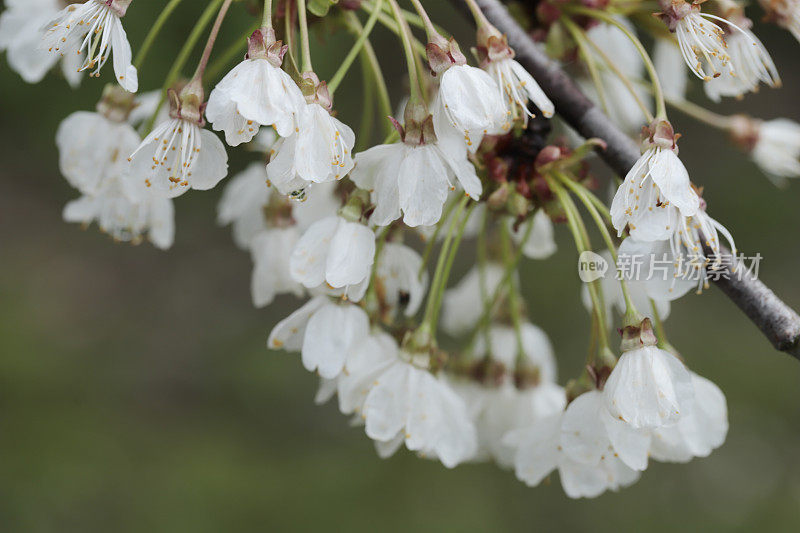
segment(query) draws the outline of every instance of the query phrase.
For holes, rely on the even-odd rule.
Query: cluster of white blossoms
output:
[[[177,2],[169,2],[153,24],[135,61],[121,21],[133,1],[8,0],[0,19],[0,48],[25,81],[38,82],[60,59],[66,79],[76,85],[83,70],[96,78],[111,57],[116,82],[106,85],[95,111],[77,111],[63,120],[56,135],[61,173],[81,195],[64,207],[64,220],[97,225],[116,240],[137,242],[147,239],[160,249],[171,248],[175,234],[173,201],[191,190],[222,189],[216,221],[231,226],[234,243],[252,256],[251,298],[258,308],[288,296],[307,299],[271,329],[268,348],[299,353],[303,366],[320,377],[318,403],[337,397],[339,410],[364,430],[383,458],[403,447],[450,468],[465,462],[492,461],[534,486],[557,470],[568,497],[591,497],[635,483],[650,461],[683,462],[706,456],[725,441],[728,426],[725,396],[714,383],[691,372],[662,332],[672,301],[704,285],[735,247],[730,232],[713,218],[678,155],[677,135],[666,115],[666,101],[707,122],[710,112],[685,101],[689,70],[704,80],[706,94],[715,101],[781,83],[773,63],[741,7],[726,0],[714,1],[719,17],[683,0],[662,1],[661,16],[675,36],[659,32],[652,61],[636,36],[635,13],[648,13],[649,3],[626,3],[625,16],[614,7],[590,8],[579,2],[541,2],[539,32],[566,27],[544,36],[562,60],[579,54],[589,75],[579,82],[629,134],[642,126],[642,154],[624,178],[608,208],[593,192],[596,182],[585,158],[604,143],[596,139],[574,146],[548,135],[556,108],[501,34],[469,0],[478,28],[472,67],[454,39],[441,36],[418,0],[412,16],[395,2],[341,2],[330,10],[344,15],[308,24],[305,1],[285,2],[274,27],[272,1],[266,0],[261,27],[242,38],[244,58],[233,65],[224,57],[207,69],[219,30],[234,0],[220,0],[206,8],[160,90],[138,96],[137,70]],[[556,255],[556,225],[567,225],[579,252],[593,250],[580,207],[590,214],[608,249],[601,254],[611,264],[621,255],[668,260],[664,279],[614,278],[613,273],[583,286],[583,303],[591,314],[589,352],[582,374],[559,383],[556,352],[546,333],[530,321],[519,263]],[[785,119],[765,121],[739,115],[720,118],[720,125],[775,181],[800,176],[800,125]],[[393,117],[384,142],[370,146],[373,106],[389,115],[391,104],[381,68],[386,55],[373,51],[368,36],[378,21],[400,35],[411,85],[399,120]],[[344,23],[359,37],[328,83],[311,66],[309,27],[323,32]],[[360,137],[340,119],[332,98],[358,54],[364,59],[365,103]],[[216,12],[216,18],[194,75],[179,78],[197,41]],[[769,4],[776,21],[796,32],[798,7],[787,1]],[[229,149],[243,145],[255,159],[227,181]],[[467,261],[459,282],[451,283],[463,239],[474,241],[474,260]],[[428,42],[419,42],[408,20],[424,25]],[[623,335],[619,359],[611,338],[615,330]],[[322,20],[328,11],[310,4],[307,10]],[[369,15],[363,27],[357,14],[362,7]],[[687,267],[700,275],[686,278]]]
[[[722,392],[711,382],[687,370],[675,356],[654,346],[646,346],[624,353],[608,380],[603,391],[593,390],[583,393],[572,400],[566,409],[541,418],[526,427],[509,432],[503,442],[514,449],[514,466],[517,477],[530,486],[539,485],[554,469],[558,471],[565,493],[571,497],[595,497],[608,490],[614,490],[634,484],[648,465],[649,459],[665,462],[687,462],[695,457],[705,457],[724,442],[728,429],[726,401]]]

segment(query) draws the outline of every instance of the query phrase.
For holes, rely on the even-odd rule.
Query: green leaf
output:
[[[321,17],[326,16],[331,6],[339,2],[337,0],[309,0],[307,6],[307,10],[316,16]]]

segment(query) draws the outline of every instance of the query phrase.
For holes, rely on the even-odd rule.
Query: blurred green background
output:
[[[93,227],[87,231],[61,221],[61,207],[77,195],[59,174],[54,137],[57,124],[72,111],[93,108],[103,84],[90,78],[74,93],[55,73],[36,86],[26,84],[0,60],[0,493],[0,531],[72,531],[392,531],[645,530],[795,531],[800,520],[800,386],[800,363],[774,350],[749,321],[716,289],[677,302],[667,323],[670,338],[695,371],[717,382],[729,398],[730,430],[726,444],[711,456],[682,466],[653,463],[634,487],[592,500],[567,500],[557,479],[532,490],[490,464],[460,466],[452,471],[402,451],[389,460],[379,460],[361,428],[352,428],[333,403],[319,407],[312,402],[318,379],[304,370],[296,355],[267,352],[265,342],[272,325],[300,304],[284,297],[264,311],[252,308],[249,294],[250,258],[234,247],[228,230],[215,225],[215,206],[221,190],[189,193],[178,200],[176,245],[166,254],[146,245],[115,244]],[[800,307],[797,267],[800,259],[800,182],[779,191],[717,133],[673,112],[673,121],[682,133],[681,154],[695,181],[705,186],[712,214],[731,229],[741,250],[764,255],[760,277],[796,308]],[[523,283],[532,319],[552,335],[563,381],[579,372],[587,343],[588,319],[580,304],[574,252],[565,228],[558,228],[559,252],[551,260],[524,264]],[[785,116],[799,120],[797,44],[788,33],[762,26],[759,32],[783,75],[785,89],[769,90],[720,107],[725,112],[742,109],[765,118]],[[140,75],[142,91],[158,86],[203,3],[183,2]],[[323,44],[315,40],[315,64],[322,77],[331,74],[352,40],[340,31]],[[395,104],[403,93],[398,45],[381,29],[375,42],[385,63]],[[162,1],[136,0],[125,21],[135,51]],[[358,124],[361,100],[356,69],[337,94],[337,107],[344,122]],[[468,23],[440,0],[428,1],[436,16],[467,45],[471,40]],[[236,40],[251,21],[237,4],[219,39],[223,47]],[[253,155],[231,151],[231,172],[237,172]]]

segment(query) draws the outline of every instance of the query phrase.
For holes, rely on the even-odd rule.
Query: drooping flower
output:
[[[279,136],[288,137],[295,132],[295,116],[306,104],[301,91],[289,75],[280,68],[283,57],[288,47],[275,40],[275,30],[263,28],[255,31],[248,41],[248,53],[245,59],[230,71],[211,92],[205,114],[215,130],[224,131],[227,143],[232,147],[252,140],[259,131],[260,126],[273,125]]]
[[[576,79],[581,89],[599,105],[605,104],[609,118],[627,132],[633,134],[639,131],[646,122],[646,118],[636,100],[637,98],[649,108],[651,107],[651,100],[645,87],[633,85],[633,93],[617,73],[609,69],[600,69],[599,76],[602,87],[602,98],[594,82],[590,77],[583,76]],[[586,35],[593,45],[592,50],[594,61],[604,65],[607,58],[612,58],[615,67],[620,73],[630,79],[641,79],[644,74],[644,63],[636,46],[626,34],[616,25],[608,23],[599,23],[586,30]],[[634,35],[636,31],[632,23],[625,17],[616,16],[616,20]]]
[[[563,411],[566,401],[564,390],[556,384],[556,366],[549,340],[544,332],[533,324],[524,321],[520,328],[521,350],[514,327],[499,325],[492,326],[489,331],[489,350],[484,336],[478,337],[473,354],[478,365],[484,365],[486,361],[491,361],[491,369],[481,381],[451,379],[452,386],[465,401],[478,431],[478,451],[474,460],[494,459],[500,467],[509,468],[513,466],[514,449],[503,441],[505,435],[511,430],[527,427],[537,421],[554,413]]]
[[[138,77],[136,69],[132,64],[132,52],[121,19],[125,14],[132,0],[89,0],[82,4],[71,4],[66,7],[49,23],[42,39],[40,47],[57,56],[79,55],[83,59],[79,70],[92,70],[90,75],[99,76],[101,69],[112,54],[115,75],[119,84],[129,92],[136,92],[138,88]]]
[[[650,454],[654,459],[664,462],[687,462],[694,457],[705,457],[725,442],[728,429],[727,406],[725,396],[718,386],[709,380],[690,371],[695,400],[691,410],[674,425],[659,428],[653,431]]]
[[[598,391],[590,391],[579,396],[569,404],[566,411],[553,414],[530,425],[510,432],[504,441],[515,449],[514,463],[516,476],[530,486],[536,486],[554,470],[558,469],[563,490],[571,498],[595,498],[607,490],[615,490],[633,484],[639,477],[639,471],[646,468],[650,439],[648,434],[611,417],[604,407],[602,393]]]
[[[197,82],[189,85],[182,90],[180,97],[173,89],[169,91],[171,110],[169,120],[158,125],[153,130],[130,156],[129,179],[138,181],[158,194],[168,197],[177,197],[190,189],[207,190],[212,188],[228,174],[227,155],[223,144],[213,132],[203,129],[204,123],[202,116],[202,89]]]
[[[476,341],[473,354],[477,357],[487,356],[509,369],[513,369],[518,365],[528,368],[536,369],[536,379],[541,382],[556,383],[557,379],[557,368],[552,345],[546,333],[539,327],[529,322],[525,321],[520,324],[519,337],[520,344],[517,337],[517,332],[514,327],[503,325],[493,325],[490,329],[488,335],[488,346],[486,335],[480,334]]]
[[[107,177],[102,181],[102,185],[91,195],[85,194],[80,198],[69,202],[64,208],[63,217],[66,222],[75,222],[87,225],[96,220],[99,228],[116,240],[137,243],[145,236],[155,246],[161,249],[168,249],[173,245],[175,230],[173,200],[144,192],[136,195],[136,199],[132,200],[126,186],[119,177]]]
[[[796,0],[759,0],[759,4],[766,13],[767,20],[773,20],[780,26],[791,32],[796,39],[800,42],[800,3]]]
[[[267,166],[267,172],[270,182],[283,194],[296,194],[312,183],[321,183],[339,180],[349,173],[353,166],[352,149],[355,142],[355,136],[351,128],[329,114],[332,104],[325,83],[320,81],[314,73],[303,73],[305,92],[311,93],[306,98],[307,104],[300,107],[296,115],[295,133],[278,141],[274,148],[274,154]]]
[[[678,224],[676,215],[691,216],[696,213],[699,207],[699,197],[692,187],[688,173],[677,155],[676,137],[668,121],[658,121],[644,129],[643,154],[630,170],[614,196],[611,207],[612,224],[621,236],[627,225],[631,235],[638,240],[647,241],[668,239],[674,232]],[[668,209],[672,205],[677,209]]]
[[[365,312],[359,307],[353,304],[331,301],[327,296],[316,296],[277,324],[270,334],[267,345],[272,349],[281,349],[292,352],[300,351],[304,367],[310,371],[317,371],[322,378],[331,379],[337,378],[343,371],[348,356],[369,334],[369,319]]]
[[[635,304],[646,316],[651,316],[646,300],[635,301],[643,292],[646,297],[655,301],[661,318],[667,318],[662,312],[662,307],[669,311],[669,302],[682,297],[695,285],[694,280],[686,278],[681,270],[680,258],[676,257],[670,241],[657,241],[645,242],[629,237],[622,242],[618,250],[618,269],[628,282],[628,286]],[[624,313],[624,309],[620,303],[620,311]],[[641,265],[643,269],[638,269],[637,265]]]
[[[792,120],[786,119],[777,119],[766,121],[757,120],[741,115],[733,117],[730,129],[731,136],[736,143],[751,156],[753,160],[769,178],[778,185],[785,185],[787,178],[800,177],[800,124]]]
[[[581,395],[570,403],[565,412],[562,420],[560,441],[566,455],[575,461],[589,465],[598,465],[610,453],[621,460],[628,467],[637,471],[643,471],[647,466],[650,443],[650,434],[612,416],[613,412],[608,411],[603,392],[595,390]]]
[[[230,179],[223,190],[222,196],[217,207],[217,221],[219,225],[232,224],[234,241],[241,249],[248,249],[255,236],[268,228],[264,210],[270,199],[272,190],[267,184],[266,172],[262,163],[254,162],[241,172]]]
[[[363,421],[361,417],[363,406],[369,392],[378,378],[396,361],[397,343],[389,334],[383,331],[377,331],[362,339],[352,347],[347,356],[345,364],[346,368],[337,380],[337,391],[340,411],[345,415],[356,414]]]
[[[607,380],[603,393],[607,409],[615,419],[622,420],[634,428],[655,429],[678,422],[692,407],[694,399],[690,375],[684,364],[668,351],[658,348],[648,319],[645,319],[636,332],[630,333],[630,343],[625,336],[623,343],[623,353]],[[626,334],[633,328],[626,328]]]
[[[684,60],[689,68],[696,76],[705,81],[709,81],[716,77],[735,75],[724,32],[720,27],[709,19],[713,18],[729,24],[726,20],[702,12],[700,5],[687,2],[683,0],[665,0],[661,2],[663,11],[660,15],[670,30],[675,33]]]
[[[376,207],[369,220],[374,224],[384,226],[399,218],[402,210],[404,224],[412,227],[434,225],[440,220],[448,192],[455,189],[454,182],[458,181],[468,195],[476,200],[480,197],[482,186],[473,166],[465,156],[456,156],[441,147],[433,130],[433,119],[422,106],[411,105],[406,108],[405,127],[399,127],[402,139],[400,143],[376,146],[358,154],[356,158],[356,165],[350,177],[360,188],[371,191],[372,200]]]
[[[566,396],[562,387],[552,382],[544,381],[534,384],[527,384],[521,388],[506,382],[499,385],[471,383],[460,383],[453,381],[452,386],[463,399],[467,405],[478,433],[478,449],[473,461],[493,460],[500,468],[513,468],[514,462],[515,448],[504,441],[506,435],[513,430],[527,427],[548,416],[563,411],[566,401]]]
[[[306,191],[305,197],[301,200],[288,202],[275,198],[274,189],[268,186],[266,172],[263,164],[254,162],[243,171],[231,178],[225,187],[217,209],[217,220],[220,225],[232,224],[234,242],[241,248],[247,250],[255,236],[272,226],[267,213],[281,206],[275,205],[270,210],[270,201],[289,207],[288,213],[300,231],[304,231],[314,222],[324,217],[334,215],[341,204],[334,194],[335,183],[318,184]]]
[[[760,83],[773,87],[779,87],[781,83],[777,70],[768,52],[762,43],[749,28],[753,23],[741,14],[736,19],[736,26],[731,21],[728,26],[729,30],[725,37],[732,67],[735,75],[731,76],[722,76],[709,80],[704,86],[706,94],[712,101],[719,102],[722,97],[740,97],[749,92],[757,91]]]
[[[324,284],[335,289],[353,287],[356,293],[362,294],[369,277],[375,254],[375,235],[368,227],[358,222],[351,222],[339,216],[330,216],[317,221],[309,227],[297,243],[290,257],[290,270],[292,278],[309,288],[315,288]],[[347,292],[348,297],[357,300],[361,297]]]
[[[634,236],[624,241],[621,247],[631,252],[625,259],[627,265],[620,265],[630,272],[652,267],[660,276],[649,281],[647,291],[654,299],[672,300],[685,294],[691,286],[696,286],[698,293],[708,286],[708,279],[714,276],[716,271],[722,268],[728,254],[733,257],[737,257],[737,250],[733,237],[725,227],[707,214],[705,201],[701,199],[701,207],[692,216],[683,216],[678,209],[671,205],[666,207],[667,213],[664,217],[670,221],[671,233],[662,241],[642,241]],[[739,267],[734,263],[729,265],[732,273]],[[725,251],[722,236],[731,250]]]
[[[355,386],[356,391],[367,392],[360,410],[367,435],[378,443],[381,456],[391,455],[403,442],[408,449],[430,457],[438,458],[444,466],[451,468],[471,458],[477,450],[476,431],[463,402],[447,383],[430,373],[428,355],[409,353],[399,348],[393,340],[385,337],[382,346],[383,352],[375,373],[375,366],[368,367],[367,374],[372,380],[365,390],[366,379],[359,379],[358,367],[348,367],[349,376],[345,379]]]
[[[545,259],[552,256],[557,250],[556,244],[554,238],[554,230],[552,221],[543,209],[539,209],[528,221],[522,224],[517,227],[512,219],[507,220],[513,241],[522,247],[522,254],[529,259]]]
[[[0,15],[0,51],[6,51],[9,66],[21,76],[27,83],[38,83],[60,58],[38,47],[44,33],[43,29],[58,13],[64,6],[63,0],[6,0],[5,9]],[[78,70],[82,63],[82,57],[76,54],[67,55],[61,65],[63,74],[71,86],[75,87],[80,83],[81,75]]]
[[[171,247],[174,237],[174,211],[171,199],[156,197],[136,188],[135,184],[124,179],[127,163],[126,155],[138,145],[140,137],[127,121],[134,104],[133,95],[116,86],[109,85],[104,92],[95,112],[75,112],[60,123],[56,137],[61,171],[70,184],[82,193],[82,197],[67,204],[62,215],[67,222],[78,222],[87,225],[96,220],[100,228],[117,240],[138,243],[145,234],[155,246],[164,249]]]
[[[671,39],[659,38],[654,41],[653,62],[664,94],[666,98],[676,101],[680,101],[684,100],[688,83],[687,68],[680,49],[676,41]]]
[[[265,202],[253,210],[253,214],[259,216],[255,221],[248,215],[236,221],[249,225],[237,227],[241,233],[253,229],[249,224],[260,225],[261,229],[250,238],[249,247],[254,264],[251,280],[251,291],[254,305],[262,307],[271,303],[277,294],[290,293],[300,297],[305,291],[303,285],[293,278],[290,267],[292,254],[304,230],[313,222],[336,212],[337,203],[332,207],[324,203],[330,191],[318,190],[316,186],[313,194],[307,195],[303,201],[293,200],[277,194],[270,194]],[[258,172],[261,176],[261,187],[266,188],[263,165],[255,163]],[[326,184],[322,184],[319,189],[329,189]],[[353,295],[353,299],[360,299],[360,295]],[[235,192],[241,193],[241,189]]]
[[[425,271],[420,276],[420,270],[422,266],[422,258],[415,250],[401,243],[387,242],[383,247],[377,261],[374,281],[381,306],[382,314],[385,320],[390,320],[399,312],[406,316],[410,317],[415,315],[423,302],[428,281],[428,275]]]
[[[512,127],[512,115],[506,104],[506,98],[502,89],[486,71],[466,65],[466,59],[453,39],[447,41],[442,38],[437,42],[430,42],[427,46],[427,53],[431,71],[441,78],[433,114],[436,125],[436,135],[440,137],[448,135],[440,124],[447,124],[461,139],[461,146],[474,153],[477,149],[484,135],[493,135],[505,133]]]
[[[256,307],[263,307],[273,302],[275,295],[289,293],[299,297],[303,294],[303,286],[291,277],[289,265],[290,255],[300,236],[298,228],[291,223],[284,227],[275,227],[263,230],[254,237],[249,245],[254,266],[251,278],[251,292],[253,303]]]
[[[487,300],[492,298],[504,277],[504,267],[495,263],[488,263],[483,271],[478,265],[474,267],[453,287],[444,292],[441,322],[442,329],[450,335],[457,336],[467,332],[477,324],[483,312],[483,305],[476,305],[485,292]]]
[[[705,201],[695,214],[690,216],[678,217],[678,224],[669,241],[672,254],[676,259],[676,272],[685,278],[694,280],[698,287],[698,293],[707,285],[707,279],[710,274],[708,270],[715,271],[723,265],[723,245],[720,235],[724,237],[730,248],[731,255],[736,258],[737,250],[733,237],[723,225],[708,215],[705,209]]]
[[[304,286],[292,277],[290,266],[292,253],[302,234],[313,222],[336,213],[339,203],[333,196],[332,184],[320,184],[307,194],[303,200],[293,200],[275,193],[267,184],[264,164],[254,163],[232,179],[225,189],[218,207],[218,223],[223,224],[232,223],[234,240],[242,249],[249,249],[254,264],[251,280],[251,290],[254,306],[262,307],[271,303],[277,294],[288,293],[300,296],[305,292]],[[356,299],[360,298],[355,290],[351,295]]]
[[[527,106],[530,101],[548,118],[554,115],[554,106],[533,77],[514,59],[515,53],[508,45],[507,38],[492,27],[482,26],[479,30],[477,53],[481,61],[481,68],[485,69],[493,79],[505,98],[507,116],[511,117],[512,121],[520,118],[526,126],[529,117],[536,116]]]
[[[120,98],[120,94],[112,89],[106,91],[98,106],[98,112],[79,111],[72,114],[62,121],[56,133],[56,144],[59,150],[59,163],[61,172],[71,185],[83,193],[91,196],[105,189],[105,180],[109,178],[117,179],[122,176],[128,165],[127,156],[134,151],[140,142],[140,137],[133,128],[126,122],[127,114],[133,106],[133,99]]]

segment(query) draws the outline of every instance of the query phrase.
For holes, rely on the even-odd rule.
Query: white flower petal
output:
[[[326,296],[316,296],[307,302],[284,319],[277,323],[271,332],[267,344],[268,348],[276,350],[279,349],[296,352],[301,350],[307,325],[310,318],[317,310],[328,302]]]
[[[300,239],[292,252],[290,259],[290,271],[292,278],[301,283],[308,288],[312,288],[322,284],[325,280],[326,264],[331,242],[337,230],[339,222],[338,217],[332,216],[320,220],[310,226]]]
[[[374,259],[375,251],[375,235],[371,230],[362,224],[347,221],[340,219],[338,226],[330,242],[325,268],[325,281],[330,285],[335,288],[358,284],[369,276]]]
[[[352,305],[339,305],[328,303],[316,311],[310,318],[305,331],[302,349],[302,359],[304,367],[310,371],[318,371],[323,378],[331,379],[337,377],[344,367],[346,358],[355,345],[361,341],[367,336],[369,328],[369,320],[365,312],[359,307]]]
[[[676,357],[664,350],[651,346],[646,346],[641,348],[623,353],[607,381],[604,391],[606,405],[611,415],[625,421],[635,428],[657,428],[676,422],[691,409],[693,401],[693,390],[688,370]]]

